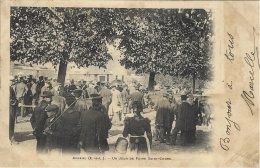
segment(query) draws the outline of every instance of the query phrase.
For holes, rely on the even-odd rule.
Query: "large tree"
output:
[[[31,7],[11,7],[11,49],[10,53],[12,61],[27,62],[34,64],[44,64],[48,62],[52,63],[54,67],[59,66],[58,77],[58,82],[64,84],[68,62],[74,62],[79,67],[87,67],[90,65],[101,67],[105,67],[108,60],[112,59],[112,56],[108,53],[107,42],[110,37],[114,36],[116,31],[113,25],[114,9],[72,8],[49,8],[45,7],[41,8]]]
[[[202,9],[189,9],[185,10],[175,9],[127,9],[121,17],[121,22],[125,24],[119,26],[121,40],[118,46],[123,56],[119,62],[127,68],[131,68],[137,71],[135,73],[150,73],[148,90],[152,90],[154,85],[154,78],[157,73],[173,75],[184,77],[193,77],[195,84],[195,78],[206,79],[210,78],[211,67],[210,62],[212,46],[211,42],[212,30],[212,24],[211,11],[208,12]]]

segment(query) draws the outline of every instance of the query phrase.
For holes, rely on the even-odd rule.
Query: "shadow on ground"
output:
[[[26,132],[21,132],[15,133],[15,137],[16,141],[21,142],[29,140],[35,139],[35,136],[33,136],[32,131],[28,131]]]

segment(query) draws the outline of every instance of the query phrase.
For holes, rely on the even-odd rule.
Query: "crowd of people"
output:
[[[109,150],[109,147],[107,139],[112,126],[124,126],[122,136],[129,139],[129,150],[136,153],[149,153],[152,140],[171,145],[175,145],[178,132],[181,132],[181,144],[184,145],[187,143],[196,141],[196,126],[205,123],[210,124],[210,114],[205,112],[209,110],[205,102],[199,102],[198,99],[183,93],[179,102],[174,95],[166,92],[162,92],[161,97],[157,102],[152,103],[147,92],[143,92],[138,84],[134,85],[131,89],[127,84],[119,85],[116,84],[108,85],[102,82],[92,83],[88,83],[84,80],[75,82],[71,79],[69,84],[63,87],[54,79],[49,79],[40,75],[38,82],[31,74],[26,77],[22,76],[11,77],[10,90],[10,114],[9,137],[12,144],[16,143],[14,136],[14,127],[17,114],[21,111],[21,107],[25,106],[25,115],[31,113],[30,120],[34,135],[37,141],[36,149],[38,153],[76,154],[81,152],[92,153],[103,153]],[[156,112],[155,124],[155,128],[152,134],[150,120],[142,116],[145,107],[153,108]],[[174,120],[176,124],[172,130]]]

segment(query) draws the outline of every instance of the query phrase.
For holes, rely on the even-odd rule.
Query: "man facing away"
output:
[[[181,102],[181,104],[177,106],[176,115],[176,124],[174,129],[173,130],[172,135],[171,142],[166,144],[173,145],[177,144],[176,143],[177,135],[179,131],[182,131],[181,140],[181,145],[186,145],[188,133],[190,130],[194,130],[195,124],[194,125],[195,119],[193,109],[191,105],[185,100],[187,100],[187,96],[185,95],[181,95],[182,104]]]

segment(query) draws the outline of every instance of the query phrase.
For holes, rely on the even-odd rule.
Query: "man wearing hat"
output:
[[[16,98],[15,92],[12,86],[14,85],[15,80],[11,75],[10,80],[10,101],[9,106],[10,104],[9,109],[9,139],[11,142],[11,144],[17,144],[19,143],[15,140],[14,135],[15,122],[16,116],[16,111],[18,102]]]
[[[102,98],[100,95],[96,94],[92,94],[90,99],[92,100],[92,106],[84,113],[82,115],[81,123],[82,127],[80,135],[79,147],[87,153],[96,153],[94,154],[102,153],[105,151],[109,150],[108,142],[107,141],[108,135],[108,131],[111,127],[111,123],[108,117],[102,109]]]
[[[193,109],[191,105],[186,101],[187,99],[187,95],[181,95],[181,99],[182,103],[181,104],[177,106],[176,115],[176,124],[174,129],[173,130],[172,135],[171,142],[166,144],[173,145],[177,144],[176,143],[177,135],[179,131],[182,131],[181,140],[181,145],[186,145],[187,135],[188,131],[195,129],[195,123],[194,125],[195,119]]]
[[[81,129],[79,124],[80,124],[81,113],[80,112],[75,110],[74,107],[76,103],[76,98],[72,95],[71,95],[66,98],[67,110],[62,114],[61,119],[63,123],[63,137],[64,135],[63,142],[62,153],[67,154],[77,154],[80,152],[78,148],[77,147],[79,140],[80,129]]]
[[[62,125],[62,121],[59,119],[57,119],[58,115],[57,115],[59,111],[59,107],[57,105],[53,104],[48,106],[47,106],[45,110],[47,114],[48,118],[45,123],[44,129],[44,133],[46,136],[46,144],[45,148],[46,152],[53,154],[54,153],[61,154],[62,142],[62,130],[63,126]]]
[[[165,134],[166,136],[166,141],[169,141],[171,128],[172,128],[172,122],[170,121],[173,121],[174,115],[173,109],[168,99],[167,98],[167,93],[164,93],[162,99],[158,101],[155,107],[156,112],[155,127],[155,132],[154,136],[156,141],[159,135],[160,143],[164,143],[165,141]]]
[[[37,142],[36,151],[38,153],[43,153],[46,151],[44,151],[46,143],[46,135],[43,134],[44,128],[45,123],[48,117],[45,110],[47,106],[49,106],[51,103],[53,94],[49,91],[44,91],[42,95],[41,94],[42,100],[37,106],[36,106],[32,115],[30,119],[31,124],[33,129],[33,133],[36,138]]]
[[[87,106],[86,99],[84,99],[82,93],[83,95],[83,90],[79,89],[77,89],[73,91],[73,95],[75,96],[76,100],[76,102],[74,108],[75,111],[80,111],[78,112],[82,113],[88,109]]]

